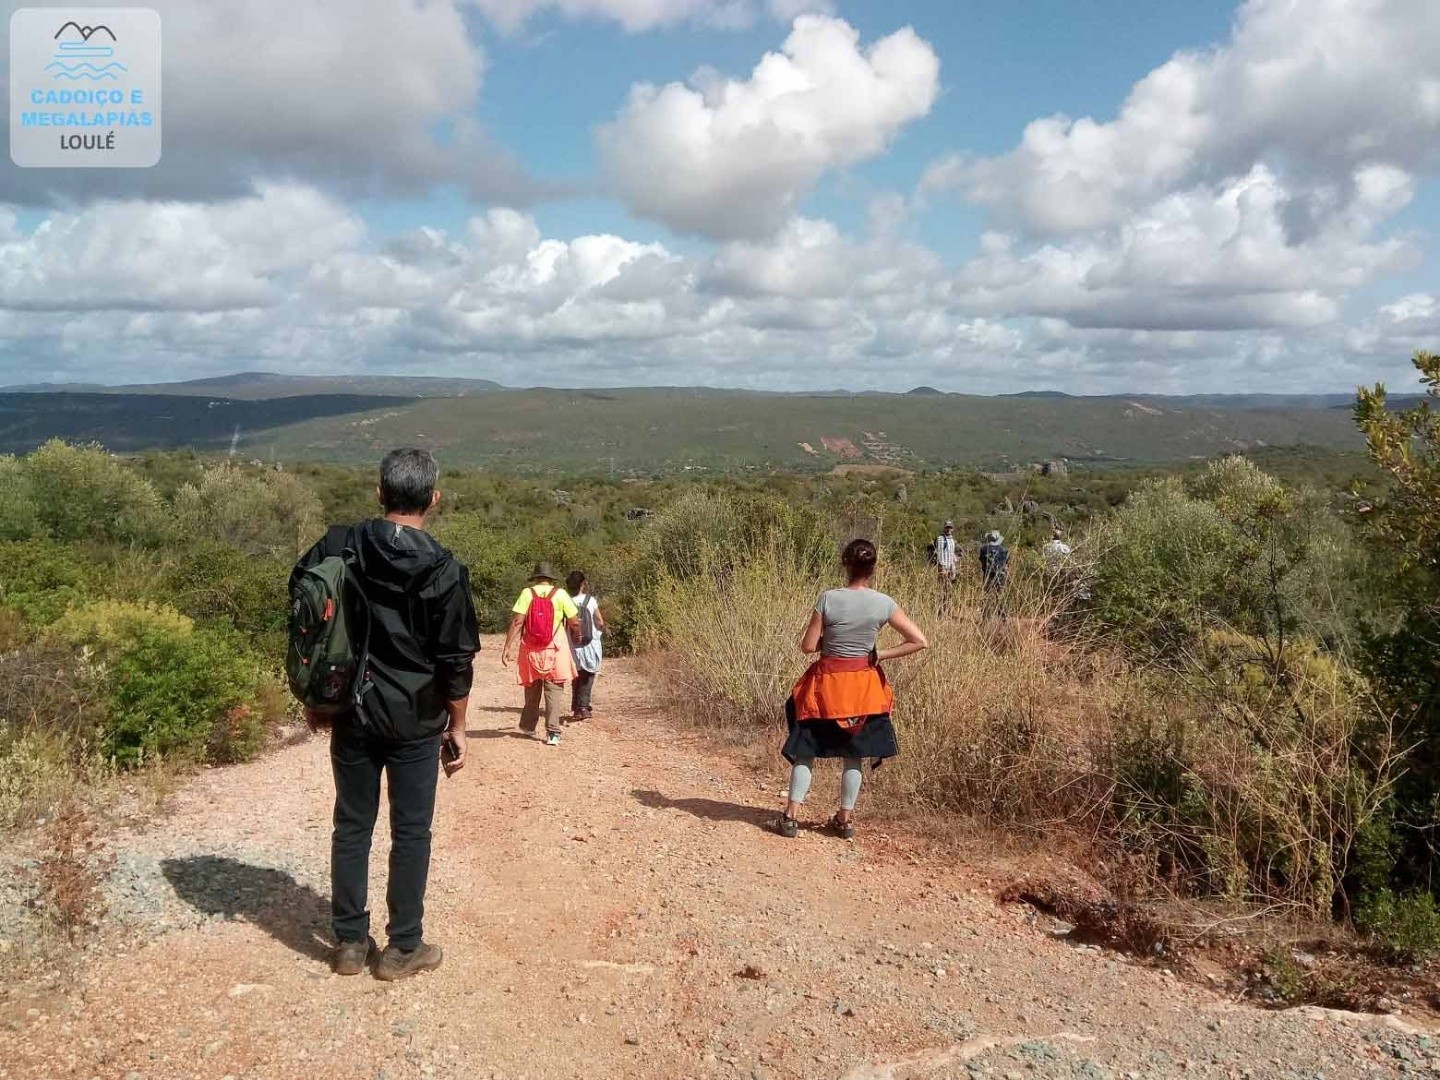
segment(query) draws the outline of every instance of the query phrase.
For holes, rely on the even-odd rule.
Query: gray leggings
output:
[[[843,811],[852,811],[855,807],[862,784],[862,761],[858,758],[846,758],[843,762],[840,806]],[[793,763],[789,787],[789,801],[803,805],[812,783],[814,758],[800,758]]]

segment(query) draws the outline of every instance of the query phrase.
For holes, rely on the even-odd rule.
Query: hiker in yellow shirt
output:
[[[538,725],[542,695],[546,714],[547,745],[559,746],[561,737],[561,709],[566,685],[575,678],[576,670],[566,630],[569,620],[577,618],[579,611],[569,594],[556,584],[554,572],[547,562],[539,562],[512,609],[512,616],[501,661],[505,667],[518,658],[517,676],[526,693],[519,728],[532,734]]]

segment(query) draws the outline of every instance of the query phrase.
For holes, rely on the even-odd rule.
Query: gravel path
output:
[[[1124,958],[1050,938],[1018,908],[997,906],[971,871],[934,861],[876,833],[847,844],[810,831],[790,842],[766,831],[778,793],[649,707],[644,680],[628,662],[611,662],[595,693],[601,719],[571,727],[558,751],[515,731],[519,692],[497,666],[498,642],[487,640],[472,710],[470,765],[441,787],[427,931],[447,949],[442,970],[398,985],[329,976],[325,956],[329,776],[326,743],[316,739],[245,766],[203,773],[174,796],[165,819],[111,841],[118,862],[109,882],[112,931],[87,955],[66,994],[13,986],[0,996],[0,1078],[455,1078],[690,1077],[876,1080],[965,1077],[1226,1077],[1279,1078],[1440,1076],[1440,1043],[1395,1019],[1302,1010],[1279,1013],[1244,1008]],[[386,840],[377,834],[372,897],[383,897]]]

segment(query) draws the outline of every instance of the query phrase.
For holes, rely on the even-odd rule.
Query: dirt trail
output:
[[[1389,1021],[1302,1010],[1281,1014],[1243,1008],[1122,958],[1050,938],[1018,909],[997,907],[965,868],[925,863],[875,833],[848,844],[810,831],[790,842],[765,830],[779,794],[651,708],[643,678],[628,661],[610,662],[595,692],[599,720],[569,727],[559,750],[516,732],[519,693],[497,664],[497,642],[487,639],[472,707],[469,766],[457,779],[442,783],[426,930],[447,952],[441,971],[396,985],[330,976],[325,963],[329,775],[326,743],[315,739],[242,767],[204,773],[176,795],[164,820],[113,842],[128,880],[112,906],[142,933],[86,959],[68,1001],[11,993],[0,1016],[0,1077],[328,1078],[821,1077],[831,1080],[970,1076],[1333,1077],[1440,1074],[1440,1046]],[[383,942],[384,828],[377,837],[372,898]]]

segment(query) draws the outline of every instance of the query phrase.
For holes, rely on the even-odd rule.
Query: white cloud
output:
[[[198,3],[193,0],[154,0],[163,20],[166,43],[163,157],[160,166],[145,170],[7,170],[0,173],[0,202],[44,202],[76,196],[133,192],[159,197],[202,198],[235,196],[249,191],[257,178],[297,178],[353,193],[419,192],[441,183],[453,183],[477,195],[521,200],[536,187],[510,157],[492,145],[471,116],[484,78],[484,55],[467,31],[458,0],[397,3],[393,0],[347,0],[341,7],[326,0],[247,0],[243,3]],[[21,5],[20,0],[0,0],[0,19]]]
[[[959,276],[964,301],[981,311],[1058,317],[1077,327],[1118,327],[1145,330],[1219,330],[1322,326],[1338,320],[1352,292],[1418,260],[1415,238],[1386,229],[1396,214],[1413,200],[1417,175],[1440,168],[1440,80],[1433,60],[1440,45],[1440,5],[1427,0],[1246,0],[1228,42],[1212,50],[1180,52],[1135,84],[1114,121],[1052,116],[1031,122],[1017,148],[1003,156],[978,160],[956,152],[934,161],[919,181],[919,200],[953,190],[990,211],[997,230]]]
[[[1440,325],[1440,300],[1426,292],[1397,298],[1354,327],[1330,319],[1329,292],[1348,271],[1328,257],[1329,233],[1287,265],[1245,261],[1273,250],[1247,239],[1279,228],[1274,178],[1259,170],[1240,187],[1224,186],[1206,203],[1177,197],[1166,218],[1140,221],[1119,247],[1057,247],[1027,253],[999,234],[988,235],[977,258],[958,273],[913,238],[889,200],[879,199],[869,234],[849,237],[826,220],[794,219],[769,241],[738,240],[696,256],[615,235],[547,237],[527,213],[495,208],[452,231],[425,227],[391,238],[373,236],[336,198],[301,185],[271,185],[252,197],[208,203],[112,202],[51,214],[36,227],[0,211],[0,383],[69,378],[116,381],[190,377],[254,368],[300,372],[411,371],[492,377],[514,385],[719,384],[772,388],[904,389],[920,383],[982,392],[1051,387],[1086,392],[1337,388],[1385,377],[1405,385],[1410,347]],[[1349,208],[1359,227],[1393,195],[1385,183],[1367,179],[1371,201]],[[1208,330],[1152,329],[1190,323],[1184,304],[1206,295]],[[1265,291],[1269,275],[1291,281],[1276,297]],[[1379,262],[1405,254],[1376,244]]]
[[[1019,339],[1003,320],[954,311],[944,266],[932,252],[892,234],[849,239],[827,222],[798,219],[770,243],[734,242],[707,256],[684,257],[662,246],[604,234],[562,239],[543,236],[529,214],[495,208],[454,233],[428,228],[378,242],[337,201],[310,188],[274,186],[251,198],[206,204],[117,202],[52,215],[31,231],[15,228],[0,244],[0,338],[8,381],[29,381],[86,366],[127,380],[269,366],[300,372],[426,366],[491,375],[513,383],[724,382],[779,387],[824,381],[859,387],[889,385],[901,366],[932,382],[959,358],[1012,355]]]
[[[1372,240],[1377,225],[1409,201],[1413,186],[1405,174],[1387,166],[1361,170],[1343,192],[1329,192],[1325,210],[1299,240],[1289,234],[1290,194],[1265,166],[1257,166],[1248,174],[1212,189],[1196,188],[1161,198],[1112,231],[1026,249],[1010,234],[987,233],[978,255],[959,271],[958,286],[965,303],[981,311],[1059,317],[1077,326],[1196,330],[1313,326],[1338,318],[1345,293],[1388,271],[1410,266],[1419,254],[1403,239]]]
[[[687,84],[636,85],[619,117],[596,132],[600,159],[608,186],[637,213],[683,231],[721,238],[758,238],[775,232],[791,217],[797,204],[827,170],[847,167],[880,154],[903,126],[928,112],[938,92],[939,61],[931,46],[907,27],[861,50],[858,31],[839,19],[809,15],[798,18],[780,52],[767,54],[745,81],[724,78],[713,72],[700,72]]]
[[[929,185],[960,186],[968,197],[1037,233],[1066,233],[1115,225],[1136,208],[1173,191],[1247,173],[1256,163],[1267,163],[1296,189],[1341,185],[1369,166],[1386,165],[1410,172],[1428,172],[1440,166],[1440,72],[1434,61],[1440,45],[1440,7],[1431,0],[1249,0],[1241,7],[1232,37],[1223,47],[1203,52],[1181,52],[1135,85],[1115,121],[1053,116],[1032,122],[1014,152],[968,164],[957,158],[940,163],[929,175]]]
[[[111,309],[213,312],[278,304],[280,280],[358,243],[364,228],[339,206],[310,189],[269,186],[253,197],[214,205],[135,201],[100,203],[81,212],[54,212],[29,237],[14,229],[0,237],[0,309],[79,312]]]
[[[835,15],[835,5],[832,0],[768,0],[768,9],[771,17],[783,23],[791,23],[796,18],[805,14]]]
[[[1440,295],[1422,292],[1405,295],[1394,301],[1381,305],[1371,316],[1346,332],[1346,346],[1351,353],[1360,357],[1384,357],[1392,361],[1407,359],[1417,351],[1440,351]]]

